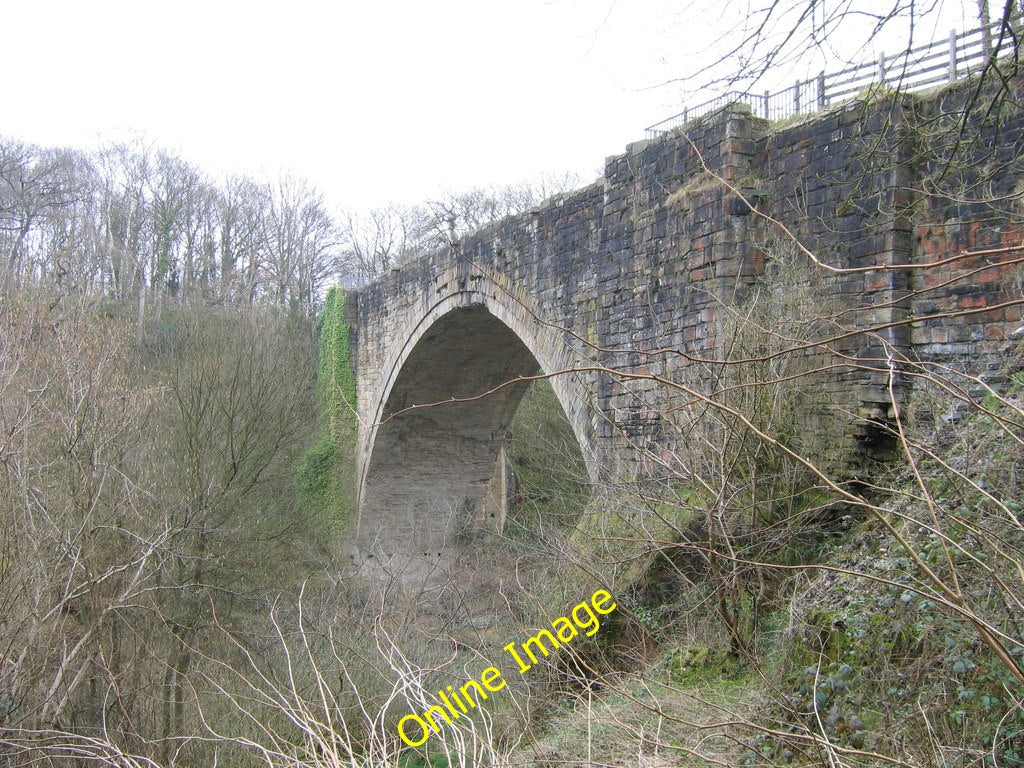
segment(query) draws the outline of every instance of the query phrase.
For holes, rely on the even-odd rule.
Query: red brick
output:
[[[967,309],[978,308],[987,306],[987,302],[985,296],[964,296],[959,299],[958,306],[962,309]]]

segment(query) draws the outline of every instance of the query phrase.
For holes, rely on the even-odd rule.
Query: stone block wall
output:
[[[400,409],[392,399],[405,362],[432,325],[445,317],[449,331],[482,307],[508,327],[544,373],[555,374],[555,389],[580,442],[593,477],[633,477],[649,470],[643,464],[681,438],[666,422],[665,388],[649,376],[688,376],[691,386],[714,388],[714,362],[730,352],[730,317],[768,290],[808,294],[821,312],[807,360],[846,360],[809,399],[827,399],[849,412],[849,421],[821,426],[846,456],[869,444],[891,415],[893,394],[901,405],[912,396],[913,380],[900,374],[904,361],[936,361],[984,370],[994,365],[992,353],[1021,323],[1020,253],[1005,250],[1021,244],[1020,192],[1023,122],[1020,110],[1004,112],[997,123],[970,125],[972,141],[946,146],[937,143],[944,113],[971,96],[969,82],[932,96],[889,95],[870,101],[855,101],[787,125],[771,125],[738,106],[727,107],[655,140],[639,142],[607,161],[603,180],[523,214],[503,220],[439,253],[401,267],[355,293],[349,303],[357,370],[364,491],[373,494],[369,480],[381,418]],[[489,433],[479,464],[493,466],[507,415],[481,416],[477,427]],[[477,377],[498,369],[506,354],[474,336],[478,354],[494,361],[473,368]],[[453,508],[475,493],[476,479],[447,502]],[[960,204],[957,191],[992,198],[988,204]],[[462,359],[436,339],[436,356]],[[992,178],[992,167],[1001,171],[984,191],[970,186]],[[961,259],[964,250],[992,252]],[[418,397],[404,388],[405,403]],[[411,467],[390,468],[399,477]]]

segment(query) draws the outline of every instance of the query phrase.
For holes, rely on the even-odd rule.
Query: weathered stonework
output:
[[[844,404],[850,419],[831,425],[836,443],[852,456],[894,406],[911,396],[911,382],[891,378],[894,351],[900,359],[968,363],[984,371],[987,357],[1022,321],[1016,268],[987,257],[923,268],[969,249],[1018,245],[1023,234],[1018,218],[989,205],[959,206],[918,192],[944,157],[922,133],[941,101],[899,96],[872,103],[853,102],[789,126],[773,127],[738,107],[726,108],[660,138],[631,145],[625,154],[608,159],[603,180],[466,238],[450,250],[405,265],[355,293],[349,303],[358,384],[360,513],[355,539],[360,557],[384,558],[443,563],[466,530],[500,524],[503,508],[493,480],[504,432],[526,385],[519,377],[548,373],[577,438],[593,480],[636,477],[672,438],[662,422],[664,390],[646,376],[675,376],[684,366],[722,354],[721,323],[724,309],[739,305],[766,273],[774,245],[793,238],[834,269],[817,269],[821,304],[841,313],[849,328],[877,328],[875,333],[837,333],[828,351],[857,363],[828,382],[827,395]],[[987,143],[1007,167],[998,195],[1020,183],[1023,120],[1004,121]],[[950,310],[984,312],[949,318],[934,317]],[[954,89],[948,99],[966,98]]]

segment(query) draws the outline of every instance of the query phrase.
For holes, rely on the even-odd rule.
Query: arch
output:
[[[360,448],[358,546],[362,552],[386,556],[398,553],[442,559],[446,548],[469,531],[497,524],[503,512],[500,451],[506,429],[529,383],[519,377],[553,373],[552,386],[572,427],[592,479],[597,479],[598,466],[593,437],[594,419],[587,409],[586,381],[573,367],[571,351],[556,331],[537,321],[524,305],[511,298],[505,302],[476,290],[459,290],[434,301],[412,326],[404,342],[381,372],[383,384],[373,404],[372,420],[364,424]]]

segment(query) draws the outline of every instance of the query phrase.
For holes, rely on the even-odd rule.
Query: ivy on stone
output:
[[[347,520],[354,501],[355,440],[357,431],[355,379],[352,366],[348,326],[345,321],[345,294],[339,287],[332,287],[327,293],[318,324],[319,340],[318,398],[321,422],[321,439],[306,452],[299,470],[298,487],[303,501],[340,524]]]

